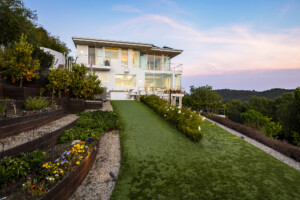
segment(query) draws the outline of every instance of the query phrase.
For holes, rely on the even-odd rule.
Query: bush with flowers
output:
[[[139,100],[148,106],[173,125],[193,141],[198,142],[203,138],[203,133],[202,133],[200,124],[202,123],[203,119],[198,115],[194,112],[187,108],[182,108],[170,105],[162,99],[157,96],[153,95],[149,95],[151,96],[142,96]]]

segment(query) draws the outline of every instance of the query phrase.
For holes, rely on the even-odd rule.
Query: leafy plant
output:
[[[23,85],[24,80],[30,81],[33,79],[39,78],[37,70],[38,70],[39,65],[39,61],[36,59],[32,59],[33,47],[33,46],[26,41],[27,37],[26,36],[22,34],[22,35],[19,42],[15,42],[15,44],[11,52],[8,52],[9,56],[5,62],[6,63],[4,67],[5,67],[4,74],[5,74],[4,79],[8,78],[6,76],[10,77],[13,83],[17,81],[20,81],[20,87],[24,86]]]
[[[269,137],[274,139],[278,139],[278,135],[281,131],[282,129],[282,125],[281,127],[280,123],[270,122],[268,122],[266,126],[265,124],[264,131],[265,135]]]
[[[47,107],[49,104],[49,100],[45,97],[29,97],[25,100],[24,104],[25,108],[25,110],[40,110]]]
[[[151,96],[142,96],[140,100],[156,112],[161,116],[163,117],[173,125],[175,126],[183,133],[192,140],[196,142],[198,142],[203,138],[203,134],[201,130],[201,122],[204,120],[194,112],[193,112],[187,108],[181,108],[173,106],[171,106],[163,100],[158,97],[159,96],[153,95],[149,95]]]
[[[3,114],[5,111],[7,107],[8,102],[6,101],[0,101],[0,114]]]

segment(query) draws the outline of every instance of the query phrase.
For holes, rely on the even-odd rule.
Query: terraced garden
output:
[[[273,199],[300,199],[300,172],[292,168],[250,144],[220,128],[206,121],[201,126],[205,137],[198,144],[191,141],[147,107],[138,101],[113,101],[112,104],[122,123],[122,127],[120,132],[122,151],[122,157],[120,174],[111,199]]]

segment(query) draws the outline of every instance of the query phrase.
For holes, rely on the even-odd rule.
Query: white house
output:
[[[81,64],[85,64],[89,70],[94,72],[99,78],[103,87],[106,88],[107,98],[114,100],[134,99],[141,95],[154,94],[169,100],[173,105],[177,104],[181,106],[182,102],[183,92],[181,86],[182,65],[173,66],[171,59],[183,52],[179,50],[167,47],[160,48],[152,44],[131,42],[118,41],[73,37],[73,41],[77,49],[77,58],[76,63]]]
[[[53,68],[60,68],[65,66],[65,59],[64,55],[60,52],[56,51],[55,50],[43,47],[39,47],[45,52],[47,52],[52,55],[53,55],[54,59],[54,63]]]

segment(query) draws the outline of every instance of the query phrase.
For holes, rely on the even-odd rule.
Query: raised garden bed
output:
[[[49,133],[43,136],[33,140],[20,145],[7,150],[3,152],[1,152],[1,157],[10,156],[15,156],[20,154],[21,153],[26,153],[35,150],[47,150],[51,148],[57,144],[57,141],[59,137],[64,131],[69,129],[73,127],[75,124],[77,120],[75,120],[69,124],[59,129]]]
[[[8,137],[14,135],[18,134],[18,133],[34,129],[52,121],[53,121],[67,115],[68,111],[67,109],[61,109],[53,111],[39,113],[31,115],[13,118],[5,119],[0,120],[0,139]]]
[[[85,103],[85,109],[101,109],[102,107],[102,101],[92,101],[86,100]]]
[[[99,142],[93,149],[91,153],[87,156],[77,168],[67,176],[59,183],[57,184],[49,191],[43,196],[39,199],[42,200],[49,200],[58,199],[63,200],[67,199],[75,192],[77,188],[82,182],[85,178],[89,172],[93,165],[99,148]]]
[[[39,88],[26,87],[22,87],[6,86],[2,86],[4,87],[0,87],[0,97],[7,97],[18,100],[23,100],[31,96],[31,97],[35,96],[39,96],[40,93]]]

